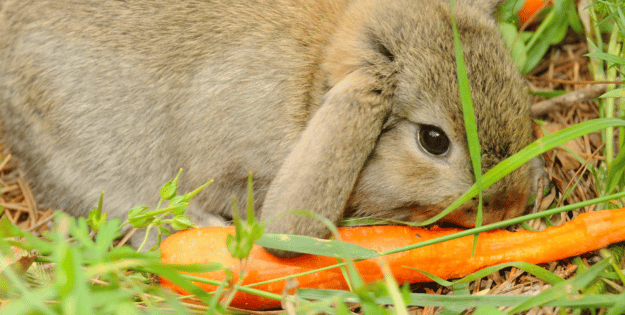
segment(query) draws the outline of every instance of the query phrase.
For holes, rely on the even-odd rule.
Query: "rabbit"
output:
[[[133,205],[157,203],[159,187],[183,168],[179,191],[189,191],[214,178],[215,182],[194,198],[187,212],[193,221],[203,226],[215,215],[227,218],[232,214],[231,195],[245,197],[248,172],[253,172],[256,215],[267,222],[266,232],[327,238],[331,231],[320,221],[295,213],[291,209],[307,209],[336,224],[346,216],[422,221],[438,214],[476,182],[471,165],[456,76],[456,66],[449,0],[159,0],[0,0],[0,118],[10,148],[24,166],[26,175],[41,205],[62,208],[75,215],[83,215],[96,205],[101,191],[105,191],[105,210],[122,219]],[[533,141],[529,100],[525,82],[514,66],[492,16],[500,0],[456,0],[455,11],[474,103],[484,172]],[[522,215],[540,169],[539,161],[524,165],[484,191],[484,224]],[[473,200],[443,218],[441,222],[466,227],[475,225],[477,201]],[[288,257],[297,253],[268,249],[274,255]]]

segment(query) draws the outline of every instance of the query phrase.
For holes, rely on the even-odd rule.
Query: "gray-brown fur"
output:
[[[190,208],[191,218],[201,225],[213,214],[230,215],[231,195],[244,196],[248,170],[254,172],[255,200],[263,220],[297,207],[311,210],[335,222],[348,214],[418,221],[433,216],[469,188],[473,180],[455,74],[455,59],[448,3],[442,0],[259,0],[200,1],[0,0],[0,116],[13,152],[25,163],[28,177],[42,203],[80,215],[95,205],[100,191],[105,190],[105,209],[120,217],[136,204],[155,204],[159,187],[184,167],[180,189],[187,192],[212,178],[216,181],[197,197]],[[457,0],[456,10],[475,106],[485,171],[532,141],[528,102],[522,78],[515,70],[491,16],[498,1]],[[487,190],[485,222],[492,222],[521,214],[538,166],[524,166]],[[326,227],[307,217],[288,215],[268,223],[268,232],[328,237]],[[418,124],[438,125],[452,141],[446,157],[436,157],[422,151],[416,139]],[[445,220],[470,227],[474,218],[474,204],[466,205]]]

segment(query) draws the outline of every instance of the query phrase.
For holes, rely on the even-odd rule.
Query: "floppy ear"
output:
[[[278,174],[271,184],[261,212],[261,219],[266,220],[291,209],[305,209],[321,215],[336,224],[342,218],[346,204],[358,176],[367,158],[373,150],[386,118],[390,113],[391,103],[388,96],[383,96],[376,79],[360,70],[356,70],[342,79],[325,95],[324,100],[309,122],[301,137],[283,164]],[[267,222],[266,233],[306,235],[325,239],[331,233],[321,221],[303,215],[287,214],[279,219]],[[268,249],[276,256],[294,256],[293,253]]]

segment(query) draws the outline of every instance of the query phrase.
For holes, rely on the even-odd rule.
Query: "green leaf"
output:
[[[527,49],[525,45],[518,35],[517,28],[515,24],[502,22],[503,23],[499,23],[499,29],[503,36],[507,46],[511,53],[514,62],[518,69],[524,69],[527,61]]]
[[[130,315],[138,315],[140,314],[136,306],[131,302],[127,302],[125,303],[117,303],[115,309],[116,312],[117,310],[117,314]]]
[[[94,231],[98,231],[100,228],[100,226],[106,222],[107,214],[107,213],[102,214],[103,203],[103,199],[104,191],[102,191],[98,201],[98,206],[94,209],[90,210],[89,215],[88,213],[87,223]]]
[[[521,72],[524,74],[528,74],[538,65],[549,48],[550,44],[550,40],[547,38],[543,38],[535,43],[532,49],[528,48],[527,57],[525,65]]]
[[[249,236],[253,241],[255,243],[261,238],[264,233],[264,225],[259,224],[254,224],[249,232]]]
[[[175,196],[176,196],[177,191],[178,187],[178,181],[180,176],[182,172],[182,169],[180,169],[179,172],[176,177],[172,181],[168,182],[161,187],[160,192],[161,198],[164,200],[169,200]]]
[[[513,308],[508,313],[518,313],[529,309],[533,307],[545,305],[548,302],[571,295],[579,295],[578,290],[580,290],[593,280],[610,264],[608,260],[603,260],[589,268],[584,272],[577,275],[566,281],[559,283],[535,296],[529,298]]]
[[[524,0],[509,0],[502,3],[499,7],[498,12],[497,12],[501,22],[505,22],[512,23],[516,24],[518,22],[518,18],[516,14],[521,8],[523,6]]]
[[[120,222],[119,218],[115,218],[110,221],[102,225],[100,231],[96,234],[95,241],[95,248],[97,252],[102,254],[102,256],[112,247],[113,241],[121,235],[119,228]]]
[[[613,306],[604,314],[607,315],[618,315],[625,314],[625,291],[623,292],[617,296],[617,299]]]
[[[169,230],[166,228],[162,226],[158,226],[159,231],[164,234],[168,236],[172,235],[173,233]]]
[[[583,295],[578,295],[568,296],[560,298],[555,299],[551,302],[545,303],[545,306],[567,306],[584,309],[602,308],[608,308],[613,306],[619,301],[617,296],[593,294],[587,294]]]
[[[72,251],[72,247],[66,243],[62,243],[59,247],[55,254],[55,263],[56,261],[55,274],[56,276],[55,283],[59,292],[62,297],[68,295],[73,288],[77,280],[75,277],[75,269],[74,260],[79,258],[73,257],[74,252]]]
[[[56,264],[55,272],[56,278],[55,284],[59,293],[60,303],[63,310],[63,314],[93,314],[93,305],[90,296],[90,292],[86,284],[86,278],[83,271],[82,266],[83,261],[81,252],[75,247],[64,241],[60,247],[60,251],[54,255]]]
[[[251,171],[248,173],[247,194],[247,212],[246,214],[247,218],[247,222],[249,225],[253,225],[257,223],[257,220],[254,213],[253,187],[253,175]]]
[[[353,314],[351,312],[343,302],[339,302],[336,306],[336,314],[339,315],[349,315]]]
[[[507,314],[503,312],[496,308],[496,307],[487,305],[489,306],[480,306],[474,311],[474,315],[504,315]]]
[[[454,37],[458,85],[463,114],[468,144],[475,180],[475,184],[478,190],[478,205],[475,226],[478,227],[482,225],[483,215],[483,194],[481,154],[480,145],[472,98],[461,45],[460,37],[454,14],[454,0],[452,0],[450,7],[452,18],[452,25]],[[476,233],[473,243],[473,254],[477,246],[478,236]]]
[[[473,307],[490,306],[512,306],[522,303],[532,297],[525,295],[487,295],[483,296],[479,295],[461,296],[445,296],[413,293],[408,296],[407,305],[430,306],[449,306],[462,307],[466,309]],[[554,299],[543,304],[545,306],[574,307],[583,308],[587,309],[605,307],[611,307],[619,302],[619,296],[603,295],[589,294],[591,295],[572,295]],[[313,298],[309,291],[300,290],[300,297],[309,299]],[[389,299],[385,297],[377,298],[377,302],[383,304],[389,304]],[[520,314],[511,312],[507,314]],[[352,298],[348,294],[347,298]]]
[[[176,216],[184,214],[188,208],[189,204],[189,202],[176,200],[174,203],[173,199],[168,206],[168,211]]]
[[[531,72],[542,59],[551,44],[556,44],[560,42],[566,34],[566,30],[568,26],[568,19],[566,15],[561,13],[564,12],[569,8],[572,2],[571,0],[556,0],[552,9],[551,8],[545,19],[539,26],[526,45],[528,53],[527,62],[521,72],[525,74]]]
[[[7,216],[3,216],[0,220],[0,237],[4,238],[13,237],[18,237],[22,235],[21,231],[18,227],[13,224]]]
[[[86,250],[91,250],[95,248],[95,244],[90,236],[90,232],[88,226],[84,217],[80,217],[76,218],[72,217],[67,219],[70,223],[70,227],[69,234],[77,241],[75,245],[80,245],[80,247]]]
[[[411,293],[407,295],[406,304],[410,306],[441,306],[467,309],[472,307],[495,306],[512,306],[520,304],[532,296],[524,295],[463,295],[459,296],[451,295],[442,295],[419,293]],[[564,298],[551,301],[544,304],[546,306],[565,306],[569,305],[582,307],[587,305],[589,308],[598,307],[609,307],[615,304],[619,296],[593,295],[587,296],[575,296],[575,300]],[[356,295],[346,291],[338,290],[308,289],[301,289],[298,291],[300,298],[304,299],[321,300],[326,300],[340,297],[343,301],[351,303],[357,303],[361,300]],[[376,303],[381,304],[393,304],[393,300],[387,296],[380,296],[376,298]]]
[[[151,264],[145,268],[150,272],[166,278],[177,286],[193,294],[207,304],[210,303],[211,297],[208,293],[176,271],[177,268],[183,268],[188,266],[179,266],[166,264]],[[193,266],[189,266],[191,268]]]
[[[4,215],[0,220],[0,237],[4,238],[13,237],[21,237],[25,238],[25,241],[7,241],[10,245],[27,250],[37,249],[41,254],[46,255],[51,253],[55,250],[55,246],[49,242],[37,237],[32,234],[22,230],[18,227],[12,224],[12,222]],[[44,234],[49,236],[49,233]]]
[[[625,88],[619,88],[607,92],[600,96],[600,98],[624,98],[625,96]]]
[[[461,279],[453,281],[453,283],[462,282],[468,283],[487,276],[508,267],[514,267],[522,270],[531,274],[544,281],[553,285],[563,282],[565,280],[560,277],[539,266],[525,262],[511,262],[509,263],[504,263],[485,268],[478,271]]]
[[[325,256],[353,259],[366,259],[376,257],[381,254],[374,250],[366,248],[353,244],[335,240],[325,240],[298,235],[272,234],[264,234],[256,243],[261,246],[266,247],[296,252]]]
[[[566,94],[568,93],[567,91],[559,90],[555,90],[553,91],[532,91],[528,92],[532,95],[533,95],[541,97],[551,98]]]
[[[568,30],[568,20],[566,16],[562,17],[564,18],[558,20],[559,23],[548,31],[546,35],[546,37],[550,39],[550,44],[553,45],[559,44],[565,37]]]
[[[394,303],[393,304],[398,315],[408,315],[406,304],[407,297],[410,293],[410,289],[408,285],[402,286],[401,291],[399,290],[398,285],[391,271],[389,266],[385,263],[380,266],[383,268],[384,276],[384,280],[388,294],[392,299]]]
[[[363,314],[392,314],[384,307],[383,307],[378,303],[377,298],[378,297],[387,295],[387,291],[382,282],[378,281],[370,284],[365,285],[361,285],[354,290],[354,292],[358,297],[360,301],[360,306]]]
[[[141,214],[146,210],[150,208],[147,206],[134,206],[129,212],[128,216],[131,217],[137,216]]]
[[[482,269],[463,278],[453,281],[447,281],[433,274],[416,268],[408,267],[415,270],[431,279],[435,282],[442,286],[455,286],[463,283],[467,284],[478,279],[480,279],[508,267],[515,267],[525,271],[549,283],[554,284],[564,281],[563,279],[548,271],[538,266],[524,262],[513,262],[509,263],[504,263]]]
[[[253,245],[261,236],[264,232],[264,225],[259,223],[254,215],[253,197],[252,174],[251,171],[248,175],[247,196],[247,221],[243,221],[239,213],[235,196],[232,197],[233,201],[232,205],[233,213],[233,223],[235,227],[235,236],[229,235],[226,240],[226,245],[233,258],[242,259],[248,257],[253,247]]]
[[[594,52],[592,53],[587,53],[585,56],[592,58],[594,58],[606,61],[609,63],[621,65],[625,65],[625,58],[612,54],[605,53],[601,52]]]
[[[465,296],[470,296],[469,283],[456,283],[452,285],[453,295],[458,297]],[[446,305],[441,313],[441,314],[448,315],[458,315],[463,313],[466,309],[466,307],[458,305]]]
[[[160,192],[161,198],[165,200],[168,200],[172,198],[176,195],[177,191],[177,183],[172,182],[168,182],[168,183],[161,187]]]
[[[625,149],[621,150],[621,151],[613,162],[608,172],[608,176],[606,182],[606,188],[605,193],[608,194],[615,190],[621,180],[625,175]]]
[[[129,211],[128,218],[128,223],[132,225],[133,227],[138,228],[144,228],[148,226],[152,220],[154,218],[150,217],[144,216],[141,214],[150,207],[146,206],[135,206]]]
[[[174,229],[179,230],[183,230],[192,228],[197,227],[192,223],[189,218],[183,215],[176,215],[172,220],[171,224]]]
[[[253,248],[254,242],[247,237],[242,237],[238,238],[232,235],[228,235],[226,241],[226,245],[229,252],[233,258],[239,259],[243,259],[249,256],[249,254]]]
[[[580,20],[578,12],[574,2],[573,1],[569,7],[567,15],[568,19],[568,23],[575,32],[579,34],[584,34],[584,28]]]
[[[26,292],[21,298],[13,300],[7,305],[3,305],[2,314],[39,314],[54,315],[59,313],[51,309],[46,303],[54,298],[57,293],[53,285],[49,285],[42,288],[36,289],[31,292]],[[37,311],[37,313],[33,312]]]
[[[415,270],[431,279],[433,281],[442,286],[452,286],[453,282],[445,280],[446,279],[441,278],[436,275],[426,271],[419,269],[411,267],[407,267],[414,270]],[[489,272],[487,275],[490,274]]]

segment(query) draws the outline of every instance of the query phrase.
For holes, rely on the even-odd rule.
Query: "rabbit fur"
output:
[[[113,216],[124,217],[132,205],[157,203],[159,187],[183,168],[180,191],[189,191],[214,178],[215,182],[194,198],[187,213],[196,224],[205,225],[213,215],[231,216],[231,195],[238,196],[244,208],[248,170],[254,173],[254,197],[258,216],[269,219],[266,232],[328,237],[330,232],[322,222],[286,211],[305,208],[335,223],[347,216],[370,217],[412,221],[427,220],[448,206],[474,183],[456,77],[456,65],[449,1],[440,0],[193,0],[0,0],[0,120],[12,151],[22,163],[41,205],[60,208],[79,216],[95,206],[101,190],[105,190],[105,207]],[[484,172],[533,141],[527,85],[514,66],[492,16],[500,1],[486,0],[456,0],[455,10],[476,113]],[[535,161],[519,168],[484,191],[484,224],[521,215],[541,165]],[[439,155],[429,153],[420,142],[420,131],[432,125],[449,139],[448,151]],[[473,200],[446,216],[443,221],[466,227],[475,224],[477,202]],[[288,256],[293,253],[272,250],[275,255]]]

